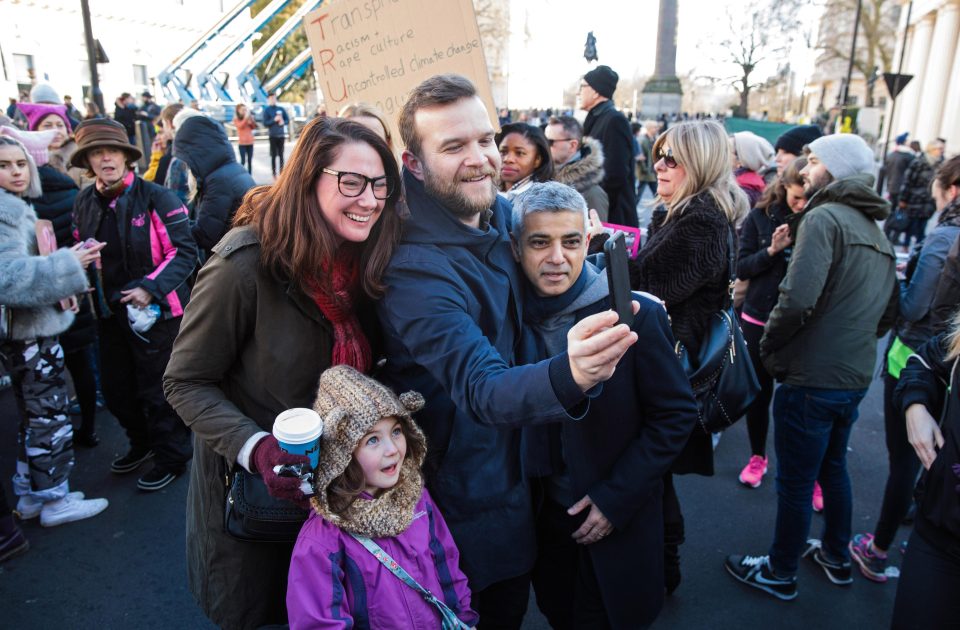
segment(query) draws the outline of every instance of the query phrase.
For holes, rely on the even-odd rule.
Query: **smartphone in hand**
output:
[[[613,236],[604,243],[604,252],[611,302],[611,308],[618,313],[618,323],[632,325],[634,318],[632,303],[632,293],[630,287],[629,275],[625,242],[625,234],[621,231],[616,231]]]

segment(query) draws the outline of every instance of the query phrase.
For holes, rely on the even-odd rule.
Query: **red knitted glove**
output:
[[[300,489],[301,481],[298,477],[280,477],[273,471],[274,467],[279,465],[310,464],[309,456],[285,453],[274,436],[270,435],[257,442],[251,454],[250,460],[254,468],[253,472],[260,474],[270,495],[276,498],[289,501],[305,509],[309,509],[309,500]]]

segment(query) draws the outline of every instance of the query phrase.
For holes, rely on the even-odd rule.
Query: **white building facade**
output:
[[[893,117],[892,136],[908,131],[911,138],[925,144],[938,137],[946,139],[948,156],[960,152],[960,27],[960,0],[914,0],[911,17],[907,25],[907,2],[903,2],[897,47],[898,61],[906,29],[906,44],[903,68],[903,73],[913,75],[912,79],[897,98]],[[886,119],[890,120],[890,107],[888,106]]]

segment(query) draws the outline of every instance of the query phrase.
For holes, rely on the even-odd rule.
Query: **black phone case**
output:
[[[624,232],[617,232],[604,243],[604,253],[606,260],[606,269],[611,299],[611,305],[618,315],[618,323],[631,325],[633,321],[632,296],[630,284]]]

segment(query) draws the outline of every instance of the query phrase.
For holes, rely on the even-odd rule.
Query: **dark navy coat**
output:
[[[227,232],[246,192],[255,185],[254,180],[238,162],[233,148],[221,124],[204,116],[195,116],[186,120],[177,131],[173,152],[175,157],[184,161],[197,180],[198,193],[193,205],[196,220],[191,229],[195,241],[208,257],[213,247]]]
[[[577,501],[587,495],[614,527],[612,535],[587,546],[607,616],[613,628],[644,627],[654,621],[664,600],[662,479],[683,449],[697,421],[697,406],[687,377],[674,351],[674,338],[664,306],[650,298],[634,294],[641,307],[631,327],[639,336],[638,342],[628,349],[610,380],[604,383],[601,393],[591,399],[589,410],[583,421],[525,428],[525,462],[527,471],[546,472],[560,454],[543,452],[552,445],[556,449],[559,441],[549,439],[548,432],[562,432],[562,455]],[[535,361],[543,355],[533,323],[525,332],[524,356]],[[576,312],[576,321],[611,308],[608,296]]]
[[[381,378],[398,392],[419,390],[427,404],[416,418],[428,438],[428,457],[425,465],[426,483],[449,525],[461,553],[461,565],[474,592],[531,570],[536,556],[531,495],[520,466],[520,425],[566,420],[583,408],[585,397],[573,380],[566,354],[532,365],[516,367],[515,355],[520,339],[522,287],[508,238],[510,204],[498,196],[486,231],[468,227],[424,191],[423,184],[405,171],[404,186],[411,215],[405,222],[401,243],[384,276],[387,292],[378,307],[388,359]]]

